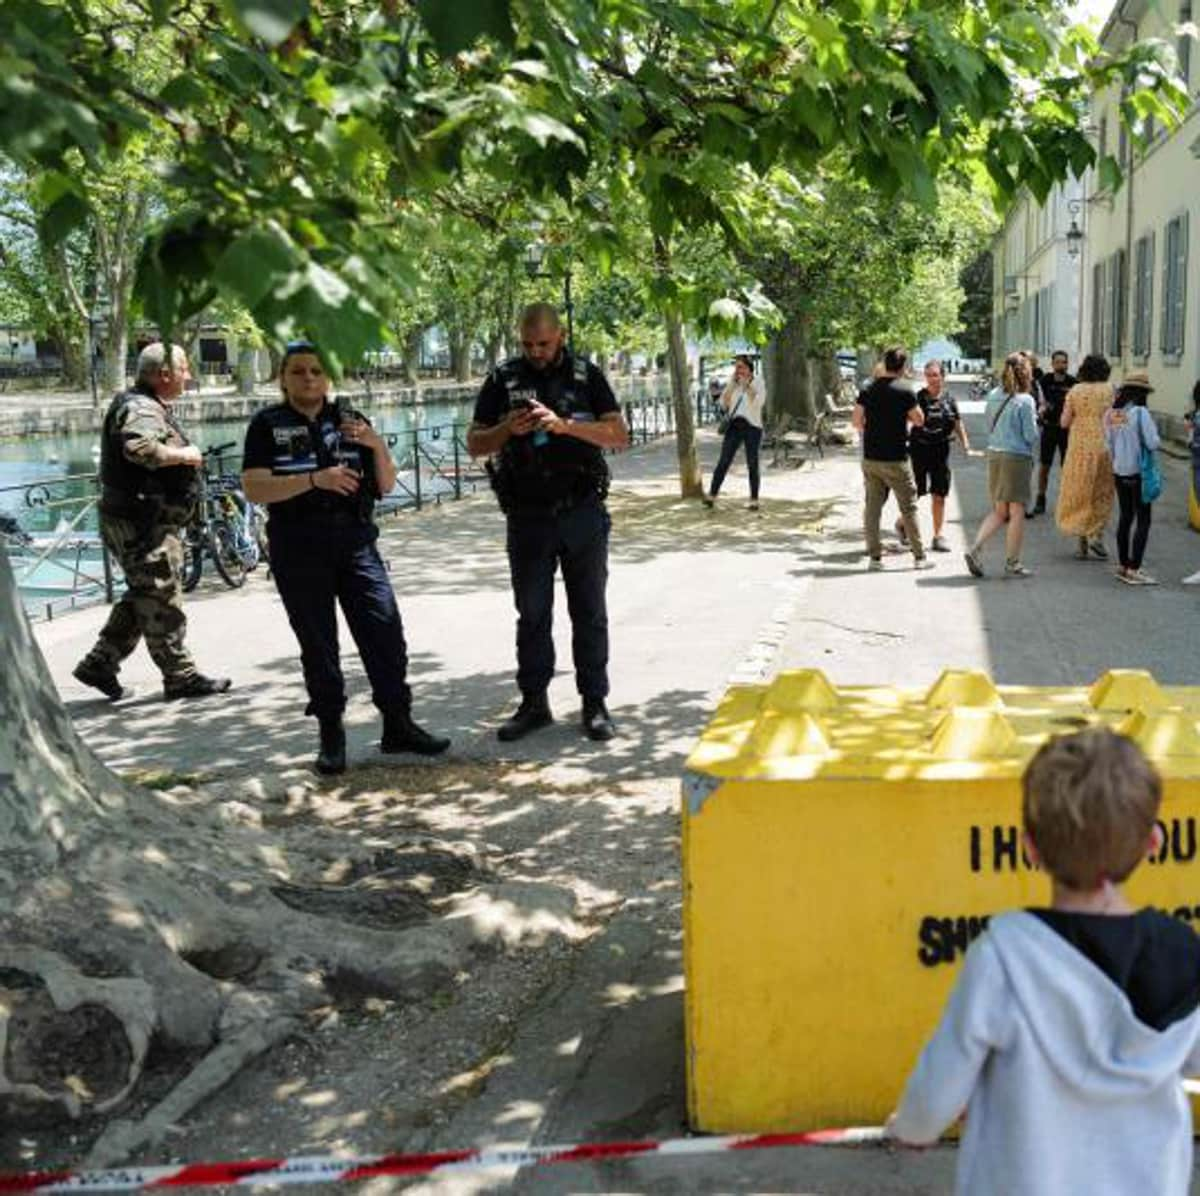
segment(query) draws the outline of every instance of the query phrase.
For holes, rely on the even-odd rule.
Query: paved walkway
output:
[[[664,441],[616,458],[610,603],[613,638],[613,710],[622,734],[611,746],[592,745],[579,736],[564,603],[556,631],[561,669],[550,694],[561,723],[546,733],[505,749],[506,759],[558,759],[557,767],[600,791],[610,782],[673,778],[729,678],[749,680],[786,667],[820,665],[835,683],[876,682],[923,685],[948,666],[988,668],[1003,682],[1080,683],[1113,665],[1150,667],[1166,682],[1196,681],[1200,642],[1192,630],[1198,596],[1176,581],[1200,565],[1200,538],[1185,528],[1183,463],[1166,462],[1167,492],[1157,509],[1146,566],[1166,583],[1153,591],[1120,586],[1103,563],[1078,564],[1048,518],[1031,524],[1027,557],[1039,574],[1028,582],[968,579],[957,551],[928,573],[913,573],[907,555],[889,555],[885,573],[866,573],[860,534],[861,484],[853,449],[792,470],[765,469],[763,512],[745,511],[745,474],[736,468],[715,513],[677,498],[673,443]],[[409,1146],[445,1147],[517,1139],[541,1141],[677,1134],[684,1123],[679,949],[675,897],[666,894],[652,923],[619,914],[590,948],[568,984],[548,996],[511,1045],[511,1063],[452,1122]],[[305,772],[313,747],[292,635],[269,579],[254,576],[241,592],[208,587],[189,601],[190,642],[203,669],[231,674],[237,686],[225,700],[163,704],[152,664],[140,650],[122,674],[139,692],[115,707],[72,681],[69,670],[89,645],[106,612],[91,609],[36,628],[51,670],[86,740],[117,770],[233,774]],[[503,523],[489,494],[387,520],[383,540],[411,644],[417,715],[454,738],[453,757],[495,759],[494,725],[513,704],[513,618],[503,548]],[[519,1191],[738,1191],[925,1192],[947,1190],[953,1151],[902,1155],[779,1150],[722,1161],[647,1160],[589,1168],[557,1168],[522,1178]],[[983,460],[958,458],[950,507],[950,538],[958,551],[983,513]],[[377,721],[357,659],[347,655],[351,763],[376,760]],[[670,813],[642,822],[654,853],[671,853]],[[589,1049],[576,1058],[554,1046],[582,1036]],[[708,469],[716,458],[717,439],[709,432],[700,438]],[[617,981],[643,998],[611,1000]],[[472,1184],[435,1189],[460,1192],[503,1189]],[[980,416],[971,414],[973,438],[983,441]]]

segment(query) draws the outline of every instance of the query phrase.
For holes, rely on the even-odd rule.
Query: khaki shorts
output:
[[[1002,452],[988,452],[988,489],[990,501],[994,504],[1005,503],[1017,503],[1027,506],[1031,497],[1031,483],[1032,459],[1026,456]]]

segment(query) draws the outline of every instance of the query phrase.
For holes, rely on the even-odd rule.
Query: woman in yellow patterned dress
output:
[[[1106,559],[1108,555],[1102,540],[1103,531],[1110,517],[1114,501],[1111,461],[1103,433],[1103,414],[1113,403],[1113,388],[1109,383],[1110,365],[1101,355],[1088,355],[1080,366],[1077,383],[1066,395],[1060,426],[1070,430],[1065,461],[1062,470],[1055,520],[1061,531],[1078,538],[1076,559]]]

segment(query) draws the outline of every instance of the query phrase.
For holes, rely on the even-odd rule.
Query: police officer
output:
[[[379,532],[371,517],[375,500],[395,486],[396,469],[383,439],[361,414],[329,400],[329,380],[314,344],[299,340],[288,345],[281,366],[282,403],[257,412],[246,430],[242,483],[248,498],[268,506],[268,533],[271,570],[300,647],[309,704],[306,712],[318,718],[320,747],[314,768],[325,775],[346,770],[346,742],[342,718],[346,700],[338,643],[336,608],[340,604],[370,682],[373,701],[382,714],[381,752],[437,755],[449,747],[449,739],[431,735],[412,720],[405,637],[395,596],[375,544]]]
[[[512,742],[553,721],[546,693],[556,665],[552,634],[553,584],[556,567],[561,566],[573,631],[572,645],[583,730],[594,740],[608,740],[615,730],[606,706],[608,647],[606,597],[608,536],[611,522],[603,502],[610,480],[602,450],[626,446],[628,431],[615,398],[600,369],[567,351],[557,310],[549,304],[534,304],[524,309],[519,328],[523,355],[505,362],[490,374],[480,392],[466,443],[473,456],[493,456],[489,467],[499,502],[507,517],[507,546],[517,618],[517,682],[522,698],[517,711],[497,730],[499,739]]]
[[[166,699],[202,697],[230,689],[230,679],[201,676],[185,646],[186,618],[183,608],[181,576],[183,553],[180,532],[191,516],[198,497],[198,471],[204,463],[200,450],[190,443],[169,409],[183,391],[191,372],[183,349],[154,341],[139,354],[135,388],[114,398],[104,419],[101,445],[99,514],[102,538],[124,572],[126,591],[114,607],[94,647],[73,671],[74,678],[116,700],[125,694],[117,676],[121,664],[142,637],[163,678]]]

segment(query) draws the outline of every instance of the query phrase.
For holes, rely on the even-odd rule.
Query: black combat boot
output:
[[[387,754],[408,752],[429,756],[441,754],[450,746],[450,738],[432,735],[414,722],[408,709],[398,709],[383,712],[383,724],[380,751]]]
[[[518,708],[512,716],[501,725],[497,732],[497,736],[500,741],[509,742],[515,741],[553,722],[553,717],[545,693],[543,693],[538,695],[524,695]]]
[[[585,698],[582,703],[581,724],[588,738],[597,741],[605,741],[613,738],[616,732],[613,722],[603,699],[595,699]]]
[[[198,673],[195,673],[181,679],[175,679],[164,682],[164,696],[166,700],[174,700],[206,697],[227,692],[231,687],[232,681],[227,678],[211,678]]]
[[[126,692],[114,672],[109,672],[101,666],[90,663],[86,657],[73,671],[73,677],[80,682],[98,690],[113,702],[119,700]]]
[[[319,750],[314,766],[316,772],[323,775],[335,775],[343,773],[346,769],[346,738],[341,715],[319,718]]]

